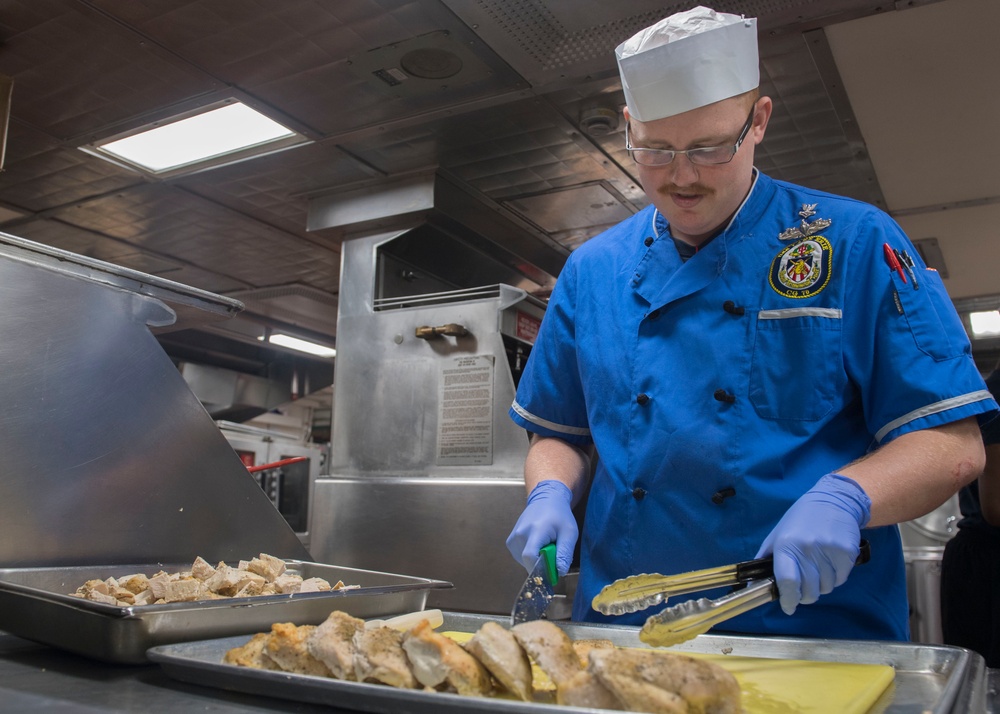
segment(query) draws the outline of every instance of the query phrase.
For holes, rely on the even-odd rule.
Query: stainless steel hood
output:
[[[308,227],[310,231],[342,229],[348,238],[372,232],[411,231],[408,235],[395,239],[385,250],[394,257],[394,274],[383,274],[379,297],[387,297],[390,293],[417,294],[501,283],[524,289],[534,294],[551,289],[569,251],[505,208],[441,171],[411,175],[350,190],[313,197],[310,201]],[[398,278],[404,285],[394,285]]]

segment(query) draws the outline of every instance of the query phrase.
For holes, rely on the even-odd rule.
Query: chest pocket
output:
[[[750,373],[750,401],[761,418],[808,421],[819,420],[832,410],[847,381],[842,358],[842,312],[837,308],[790,308],[774,310],[762,310],[758,313]]]

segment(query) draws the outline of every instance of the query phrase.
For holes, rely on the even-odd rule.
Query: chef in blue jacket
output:
[[[524,472],[529,500],[506,543],[514,558],[530,569],[543,545],[556,542],[558,571],[567,573],[580,534],[571,508],[587,494],[573,619],[641,624],[654,610],[609,619],[591,610],[591,600],[604,584],[637,573],[679,573],[773,554],[780,600],[723,623],[718,629],[758,634],[899,640],[909,637],[903,556],[897,524],[929,512],[981,473],[985,455],[977,423],[998,408],[972,361],[968,339],[937,272],[926,267],[897,223],[868,204],[771,179],[753,167],[755,147],[762,141],[772,109],[771,99],[760,94],[755,20],[698,8],[672,16],[626,40],[616,51],[625,97],[625,140],[650,206],[577,248],[562,270],[509,414],[532,435]],[[871,563],[853,568],[862,538],[871,542]],[[723,595],[722,589],[685,597]]]

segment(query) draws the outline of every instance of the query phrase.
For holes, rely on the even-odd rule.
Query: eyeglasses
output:
[[[752,124],[756,106],[755,102],[734,145],[701,147],[684,150],[674,150],[632,147],[630,139],[629,124],[626,122],[625,131],[626,149],[636,163],[647,166],[664,166],[673,162],[675,156],[683,154],[694,164],[703,165],[718,165],[730,162],[733,158],[746,137]]]

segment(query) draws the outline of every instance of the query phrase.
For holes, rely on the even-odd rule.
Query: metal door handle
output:
[[[462,325],[455,323],[451,323],[435,327],[429,326],[420,326],[415,329],[415,337],[422,339],[432,339],[441,336],[463,337],[469,334],[468,330]]]

